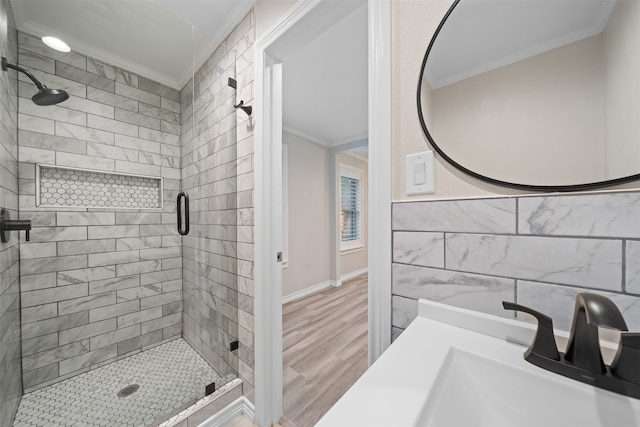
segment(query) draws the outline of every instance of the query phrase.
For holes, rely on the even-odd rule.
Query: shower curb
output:
[[[255,407],[246,397],[242,396],[203,422],[197,427],[224,427],[239,417],[243,416],[253,421],[255,413]]]
[[[202,398],[192,405],[158,425],[158,427],[183,427],[187,425],[185,422],[188,420],[201,419],[204,421],[214,417],[219,413],[234,405],[236,401],[242,397],[242,379],[236,378],[223,386],[215,392]],[[227,394],[234,398],[233,393],[237,391],[240,395],[232,402],[220,408],[215,408],[216,404],[220,402]],[[204,413],[213,410],[209,416]],[[212,424],[215,426],[224,424]],[[251,418],[254,416],[251,413]]]

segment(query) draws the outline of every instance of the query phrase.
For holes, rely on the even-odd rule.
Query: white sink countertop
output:
[[[457,308],[420,299],[419,315],[402,334],[318,423],[317,427],[391,427],[498,427],[559,426],[563,427],[640,426],[640,401],[587,385],[544,370],[525,361],[523,355],[534,335],[536,326],[518,321]]]

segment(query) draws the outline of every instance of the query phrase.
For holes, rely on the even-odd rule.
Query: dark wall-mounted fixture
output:
[[[247,105],[244,105],[244,101],[242,100],[241,99],[239,103],[234,105],[234,108],[239,108],[243,110],[248,116],[251,116],[252,112],[252,107]],[[237,82],[236,80],[232,78],[228,78],[228,86],[234,89],[237,89]]]
[[[189,198],[188,194],[184,192],[180,192],[177,197],[177,229],[179,234],[183,236],[189,234]],[[184,204],[184,222],[183,219],[183,212],[182,207]]]
[[[234,105],[234,108],[239,108],[243,110],[246,114],[250,116],[252,113],[252,107],[247,105],[244,105],[244,101],[242,99],[239,104]]]
[[[16,65],[9,64],[6,57],[2,57],[1,62],[2,70],[6,71],[10,68],[23,73],[37,86],[38,92],[30,99],[37,105],[44,106],[55,105],[68,99],[69,95],[66,91],[58,89],[50,89],[48,88],[34,77],[32,73]]]
[[[0,241],[3,243],[7,243],[10,237],[8,232],[12,231],[25,230],[25,240],[30,241],[31,220],[11,220],[10,217],[9,211],[3,208],[0,211]]]

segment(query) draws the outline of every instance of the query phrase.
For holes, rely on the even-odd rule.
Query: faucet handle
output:
[[[532,353],[545,358],[555,360],[560,360],[560,355],[557,348],[553,331],[553,323],[551,317],[525,306],[506,301],[502,301],[503,307],[507,310],[512,310],[524,312],[532,315],[537,319],[538,323],[535,337],[529,348],[525,353],[525,360]]]
[[[620,338],[620,342],[615,356],[611,364],[611,373],[615,376],[626,381],[636,384],[640,384],[640,333],[622,332]]]

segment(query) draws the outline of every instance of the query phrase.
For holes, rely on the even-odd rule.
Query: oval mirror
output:
[[[478,178],[495,184],[530,190],[568,191],[605,186],[640,179],[640,57],[637,53],[640,45],[640,0],[457,0],[446,14],[433,37],[424,58],[419,78],[417,100],[420,119],[425,134],[439,154],[456,167]]]

